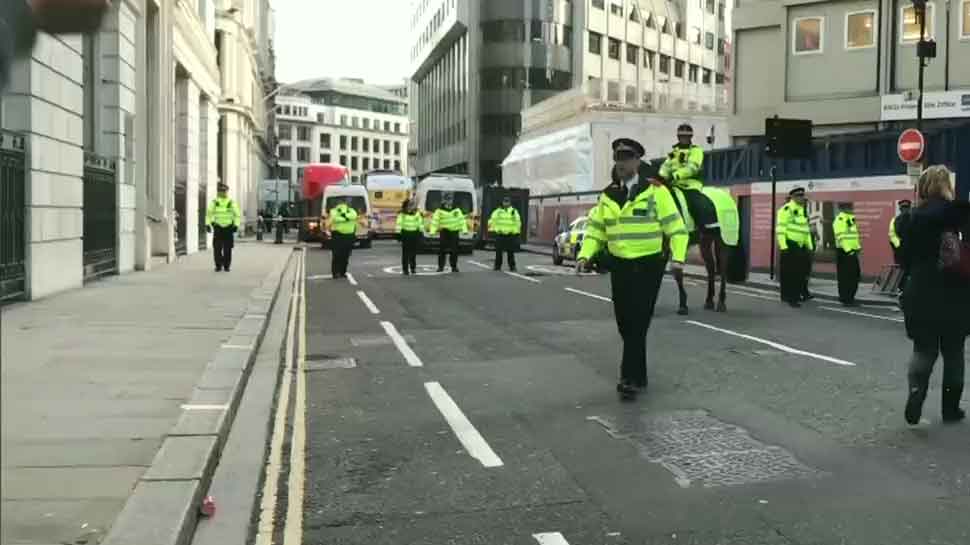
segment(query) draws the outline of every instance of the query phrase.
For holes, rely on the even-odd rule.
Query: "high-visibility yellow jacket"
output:
[[[674,186],[687,190],[700,190],[704,187],[700,178],[703,164],[704,156],[703,148],[699,146],[691,146],[687,148],[681,148],[678,144],[668,155],[659,172],[661,177],[671,180]]]
[[[814,242],[806,209],[794,201],[789,201],[777,212],[776,236],[779,249],[783,251],[787,250],[789,241],[809,250],[814,250]]]
[[[356,232],[358,215],[357,211],[345,204],[340,204],[332,209],[328,216],[329,231],[346,235],[354,235]]]
[[[836,240],[836,246],[843,251],[847,253],[857,252],[861,250],[861,242],[859,230],[854,215],[847,212],[840,212],[835,219],[833,223],[833,229]]]
[[[901,240],[898,235],[896,229],[895,223],[896,217],[891,220],[889,227],[889,239],[891,244],[894,249],[899,249],[901,245]]]
[[[461,209],[456,207],[450,210],[442,208],[437,209],[433,215],[430,230],[430,234],[437,234],[440,230],[444,230],[463,233],[467,233],[468,229],[467,222],[464,214]]]
[[[402,212],[397,216],[396,225],[396,232],[399,233],[405,232],[410,233],[421,231],[424,223],[422,214],[419,212],[410,213]]]
[[[230,198],[217,197],[211,201],[207,209],[205,222],[207,226],[215,224],[220,227],[227,227],[231,225],[236,227],[240,227],[241,217],[241,213],[238,204]]]
[[[518,235],[521,231],[521,219],[518,210],[511,206],[507,208],[502,207],[494,210],[489,220],[489,230],[500,235]]]
[[[663,185],[650,185],[634,198],[627,201],[622,207],[604,192],[596,205],[589,213],[580,259],[591,259],[604,247],[615,257],[629,259],[659,254],[663,251],[663,240],[665,235],[669,238],[673,261],[683,262],[686,258],[689,236],[670,191]]]

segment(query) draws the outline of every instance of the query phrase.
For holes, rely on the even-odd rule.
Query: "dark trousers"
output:
[[[906,282],[908,278],[908,272],[903,266],[902,257],[902,253],[901,248],[898,248],[890,244],[893,253],[894,263],[896,265],[900,268],[901,272],[900,281],[899,279],[898,288],[899,290],[903,290],[905,286]]]
[[[402,273],[416,273],[416,259],[420,237],[420,232],[414,232],[401,232],[400,238],[402,249]]]
[[[508,259],[509,268],[512,272],[516,270],[515,252],[517,251],[518,235],[496,235],[495,245],[496,249],[495,253],[494,266],[494,270],[500,270],[503,265],[503,254],[507,255]]]
[[[440,242],[438,258],[438,270],[444,270],[446,255],[449,255],[449,263],[452,270],[457,270],[458,264],[459,232],[442,229],[440,232]]]
[[[954,411],[959,408],[960,399],[964,388],[965,372],[965,336],[957,334],[945,336],[932,336],[914,339],[914,350],[908,369],[908,377],[910,390],[918,389],[921,395],[920,403],[925,396],[933,369],[938,356],[942,354],[943,364],[943,372],[942,383],[943,388],[942,407],[944,413]]]
[[[233,235],[234,231],[232,226],[224,227],[213,225],[213,256],[216,269],[220,269],[230,270],[232,258],[232,253],[234,242]]]
[[[611,258],[611,289],[616,321],[623,344],[623,353],[621,365],[621,380],[635,386],[647,386],[647,334],[652,319],[664,272],[665,260],[662,255],[658,255],[635,259]]]
[[[333,233],[332,238],[330,242],[331,246],[332,274],[333,278],[338,278],[346,276],[353,247],[355,240],[355,236],[351,234],[347,234]]]
[[[858,253],[848,253],[838,248],[836,256],[837,276],[839,299],[842,303],[847,304],[854,303],[861,274]]]
[[[781,252],[780,261],[780,268],[781,300],[788,302],[798,302],[807,292],[808,278],[811,267],[811,252],[806,248],[798,245],[792,241],[788,241],[788,250]]]

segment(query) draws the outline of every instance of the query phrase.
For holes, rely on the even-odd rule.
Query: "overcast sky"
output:
[[[326,77],[348,77],[363,78],[367,83],[382,84],[399,83],[407,74],[409,62],[408,27],[410,15],[408,0],[273,0],[272,4],[276,14],[275,50],[277,57],[276,77],[278,81],[287,83],[303,79]]]

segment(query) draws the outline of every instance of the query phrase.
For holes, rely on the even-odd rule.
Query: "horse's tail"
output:
[[[748,280],[748,255],[742,241],[739,239],[735,246],[730,246],[724,245],[725,250],[723,253],[723,257],[726,262],[723,266],[726,266],[726,280],[730,283],[742,283]]]

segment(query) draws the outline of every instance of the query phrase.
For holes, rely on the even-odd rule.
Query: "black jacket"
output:
[[[931,200],[911,210],[909,220],[904,227],[901,237],[904,242],[903,263],[910,275],[904,290],[902,301],[907,333],[910,338],[970,334],[970,282],[957,276],[945,273],[938,266],[940,244],[944,231],[955,232],[967,230],[970,223],[970,201],[956,201]]]

